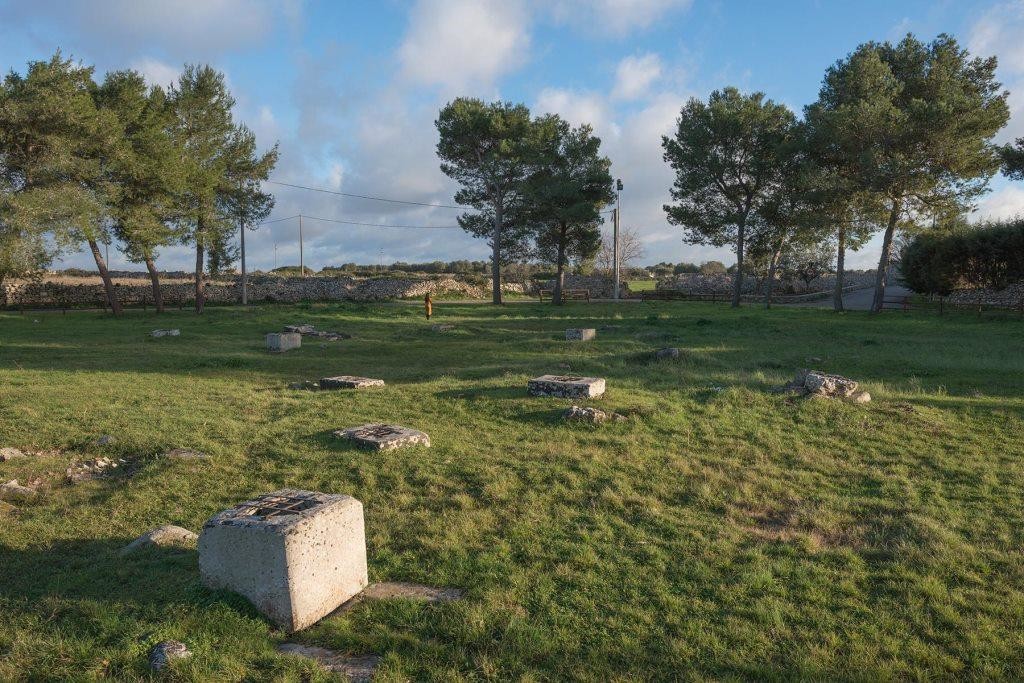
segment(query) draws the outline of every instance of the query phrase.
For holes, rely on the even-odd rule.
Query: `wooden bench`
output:
[[[563,301],[568,300],[584,300],[590,303],[590,297],[589,290],[585,289],[563,289],[561,295]],[[545,296],[553,297],[554,290],[548,289],[540,289],[538,292],[540,301],[543,302]]]

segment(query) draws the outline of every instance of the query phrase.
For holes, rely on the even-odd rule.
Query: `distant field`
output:
[[[631,291],[643,291],[654,290],[656,287],[656,280],[631,280],[627,282]]]
[[[195,552],[159,550],[121,559],[118,549],[145,530],[170,522],[197,531],[212,514],[262,492],[289,486],[352,494],[365,505],[371,581],[396,580],[466,588],[465,600],[434,606],[405,602],[368,602],[289,638],[347,653],[383,655],[378,680],[860,680],[1021,679],[1024,669],[1024,321],[963,315],[867,314],[685,303],[495,307],[439,303],[434,321],[456,324],[450,333],[433,333],[417,306],[343,304],[209,309],[203,316],[133,312],[116,321],[93,313],[0,315],[0,446],[57,449],[59,453],[0,463],[0,481],[40,479],[41,497],[0,518],[0,680],[147,679],[146,652],[160,639],[184,640],[196,654],[174,665],[173,680],[328,680],[316,664],[275,654],[274,646],[287,638],[238,596],[201,587]],[[600,427],[564,424],[559,415],[570,401],[527,397],[526,381],[545,372],[606,377],[608,395],[591,403],[630,416]],[[807,365],[861,379],[875,400],[864,406],[768,393]],[[433,447],[368,454],[333,439],[331,429],[386,420],[429,432]],[[354,335],[334,344],[306,340],[301,349],[278,356],[265,353],[262,334],[299,321]],[[102,453],[130,461],[117,477],[70,486],[62,474],[70,462]],[[381,390],[320,393],[288,390],[288,382],[351,373],[387,380]],[[159,456],[174,447],[193,447],[213,456],[207,461],[174,461]],[[566,327],[598,327],[595,342],[566,343]],[[678,361],[652,363],[651,351],[669,345],[683,350]],[[179,327],[181,337],[149,338],[155,327]],[[117,437],[111,447],[92,444],[101,433]]]

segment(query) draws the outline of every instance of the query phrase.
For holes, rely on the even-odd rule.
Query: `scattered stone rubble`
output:
[[[116,438],[111,435],[102,435],[95,440],[95,445],[101,447],[105,446],[110,445],[116,442]]]
[[[792,393],[803,396],[844,399],[857,403],[868,403],[872,399],[867,391],[858,391],[858,382],[838,375],[830,374],[815,370],[801,369],[796,374],[793,381],[775,390],[780,393]]]
[[[122,458],[115,459],[104,457],[100,457],[72,463],[66,470],[66,475],[69,482],[73,484],[110,476],[119,468],[127,465],[128,461]]]
[[[582,422],[593,424],[601,424],[608,421],[618,421],[625,420],[626,416],[613,412],[607,412],[600,409],[589,407],[583,407],[574,405],[563,412],[563,419],[567,421]]]
[[[184,643],[177,641],[169,640],[160,642],[151,649],[149,654],[148,661],[150,668],[155,671],[161,671],[170,665],[171,661],[190,657],[192,654]]]
[[[565,339],[568,341],[587,341],[596,338],[596,329],[592,328],[572,328],[565,331]]]
[[[663,348],[656,351],[654,355],[657,360],[679,359],[681,353],[679,348],[669,348]]]
[[[120,554],[125,556],[146,548],[159,547],[177,547],[186,548],[193,547],[198,538],[197,534],[187,529],[173,525],[164,525],[146,532],[121,549]]]
[[[333,432],[335,436],[353,441],[358,446],[381,451],[411,446],[421,445],[425,447],[430,447],[430,439],[428,435],[419,431],[397,425],[389,424],[374,423]]]
[[[180,329],[156,329],[151,332],[151,336],[155,338],[163,337],[167,336],[171,336],[175,337],[180,336]]]
[[[446,332],[455,329],[455,326],[451,324],[434,324],[430,329],[434,332]]]
[[[345,333],[334,331],[322,331],[316,330],[315,326],[311,324],[301,324],[299,325],[288,325],[283,328],[286,333],[297,333],[305,337],[309,337],[318,338],[327,341],[336,341],[344,339],[350,339],[351,335]]]
[[[320,388],[318,383],[313,381],[302,381],[296,382],[289,383],[288,388],[294,390],[305,390],[316,391]]]

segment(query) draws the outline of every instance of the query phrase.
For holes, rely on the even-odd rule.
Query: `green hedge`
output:
[[[961,227],[947,233],[925,233],[914,237],[905,247],[901,256],[901,270],[904,281],[914,292],[946,296],[959,287],[1001,289],[1012,283],[1024,280],[1024,216],[1012,220],[989,224],[973,228]]]

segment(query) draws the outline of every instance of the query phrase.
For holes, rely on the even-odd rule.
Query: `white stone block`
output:
[[[217,514],[205,523],[198,542],[200,572],[204,585],[217,589],[227,589],[243,595],[264,615],[288,631],[300,630],[315,623],[364,589],[368,582],[364,523],[362,504],[350,496],[286,489],[264,495]]]
[[[606,380],[602,378],[567,376],[544,375],[528,381],[528,393],[533,396],[538,396],[568,398],[594,398],[604,395]]]
[[[567,341],[585,341],[594,339],[596,336],[596,329],[592,328],[572,328],[566,330],[565,337]]]
[[[266,344],[269,351],[279,353],[287,351],[301,346],[302,335],[298,333],[288,332],[283,333],[271,333],[266,335]]]
[[[321,390],[344,389],[354,389],[372,387],[385,386],[384,380],[354,376],[341,375],[332,377],[324,377],[319,380],[319,387]]]

